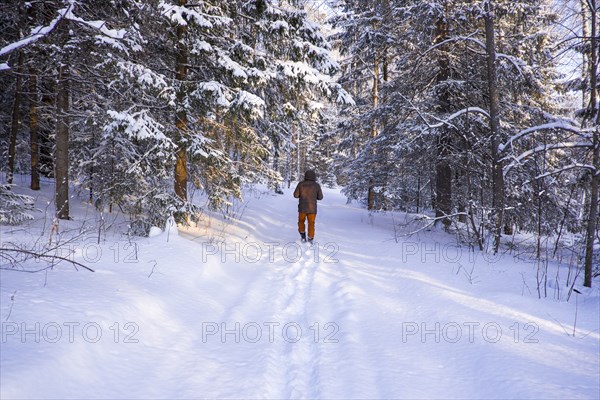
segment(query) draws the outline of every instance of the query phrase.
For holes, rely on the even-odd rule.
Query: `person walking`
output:
[[[320,186],[316,181],[316,174],[314,170],[307,170],[303,181],[299,182],[294,191],[294,197],[299,199],[298,212],[298,230],[303,242],[307,240],[305,221],[308,220],[308,240],[311,244],[315,235],[315,223],[317,211],[317,201],[323,199],[323,194]]]

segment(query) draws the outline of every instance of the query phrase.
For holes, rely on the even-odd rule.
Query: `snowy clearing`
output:
[[[516,261],[509,253],[495,260],[456,246],[453,236],[432,230],[395,242],[392,223],[403,217],[370,213],[347,202],[338,190],[326,189],[319,210],[315,247],[300,243],[296,231],[296,202],[288,188],[283,196],[252,189],[230,219],[208,215],[202,228],[153,233],[152,238],[127,238],[110,232],[98,244],[98,214],[88,204],[73,202],[73,221],[61,221],[61,232],[78,240],[59,247],[60,253],[96,270],[92,273],[63,262],[49,270],[33,273],[2,267],[0,271],[0,313],[2,332],[0,360],[1,398],[501,398],[598,398],[600,391],[600,300],[598,285],[567,301],[536,298],[536,264]],[[0,227],[2,247],[9,243],[30,243],[49,240],[49,221],[44,232],[43,211],[28,226]],[[50,191],[33,193],[38,207],[52,216]],[[29,260],[24,269],[45,264]],[[76,233],[84,226],[90,229],[84,236]],[[107,232],[119,231],[117,220]],[[108,226],[115,216],[105,215]]]

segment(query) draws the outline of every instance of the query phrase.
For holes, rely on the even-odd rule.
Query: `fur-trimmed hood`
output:
[[[305,180],[316,181],[316,174],[314,170],[308,170],[305,172],[305,176],[304,178]]]

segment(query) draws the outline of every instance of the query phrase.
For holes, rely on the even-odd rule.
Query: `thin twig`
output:
[[[91,272],[95,272],[94,270],[76,261],[60,256],[41,253],[34,253],[36,252],[21,249],[1,248],[0,249],[1,252],[17,252],[30,255],[35,257],[42,258],[46,258],[52,261],[60,260],[61,261],[66,261],[72,264],[75,268],[80,267],[85,269]]]
[[[5,321],[8,321],[12,312],[12,311],[14,304],[15,294],[16,296],[17,291],[15,290],[11,297],[11,305],[7,316]]]

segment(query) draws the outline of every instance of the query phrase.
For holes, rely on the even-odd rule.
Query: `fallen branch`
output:
[[[56,261],[56,260],[69,262],[74,266],[77,271],[79,266],[80,267],[85,269],[91,272],[95,272],[94,270],[78,262],[61,256],[34,252],[29,250],[9,248],[0,248],[0,252],[15,252],[29,255],[36,258],[44,259],[50,262]]]
[[[422,231],[427,229],[434,225],[437,221],[445,219],[462,215],[468,215],[464,212],[459,212],[452,214],[445,214],[442,216],[433,218],[426,216],[416,217],[408,223],[403,225],[398,226],[407,226],[412,223],[418,221],[428,221],[428,223],[422,227],[412,232],[400,236],[403,237],[409,237]]]

